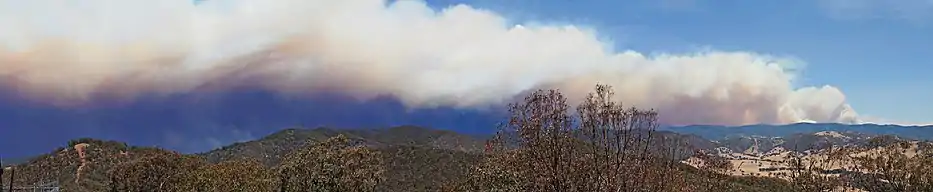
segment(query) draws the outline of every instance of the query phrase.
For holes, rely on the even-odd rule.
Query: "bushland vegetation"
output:
[[[866,146],[828,147],[817,156],[794,152],[787,164],[792,165],[785,178],[745,176],[731,176],[724,173],[734,166],[728,160],[694,148],[681,137],[657,132],[659,111],[635,108],[615,101],[612,87],[599,84],[582,102],[572,107],[560,90],[541,90],[531,93],[521,101],[509,105],[509,116],[493,139],[488,140],[482,152],[446,150],[413,145],[376,148],[359,139],[340,135],[318,142],[306,142],[283,157],[270,157],[278,160],[242,158],[213,163],[202,156],[181,154],[153,148],[129,147],[122,143],[83,139],[69,142],[69,146],[14,169],[24,169],[28,176],[17,179],[13,182],[28,183],[43,180],[57,180],[72,191],[283,191],[555,191],[673,191],[833,191],[861,189],[871,191],[933,191],[933,147],[915,142],[898,142],[882,136]],[[689,155],[705,161],[704,166],[694,167],[680,162]],[[80,146],[82,155],[68,151],[75,146]],[[0,176],[9,181],[8,172]]]

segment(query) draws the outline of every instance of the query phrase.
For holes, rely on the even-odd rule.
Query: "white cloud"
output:
[[[573,25],[511,25],[497,13],[461,5],[435,11],[418,1],[401,1],[388,5],[382,0],[306,0],[206,1],[196,6],[188,0],[161,0],[82,1],[80,5],[68,1],[44,0],[19,1],[0,0],[0,44],[11,46],[0,50],[0,78],[5,86],[38,100],[59,104],[74,104],[101,97],[130,99],[139,94],[165,94],[248,85],[288,94],[300,95],[324,91],[339,92],[363,99],[382,94],[394,95],[411,107],[451,106],[476,107],[501,104],[528,90],[543,87],[557,87],[569,92],[571,99],[578,100],[598,82],[615,85],[620,100],[633,106],[659,108],[667,124],[725,124],[788,123],[804,121],[829,122],[858,122],[858,117],[840,90],[831,86],[797,88],[792,85],[794,75],[787,66],[798,64],[796,60],[749,52],[725,52],[713,50],[681,55],[650,55],[628,50],[616,50],[593,30]]]

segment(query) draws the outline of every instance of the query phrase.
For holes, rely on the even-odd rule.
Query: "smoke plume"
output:
[[[844,93],[832,86],[798,87],[794,85],[794,69],[802,64],[797,60],[747,52],[702,51],[697,53],[650,55],[628,50],[617,50],[594,30],[573,25],[515,24],[493,12],[461,5],[435,10],[419,1],[351,0],[209,0],[194,4],[189,0],[124,0],[118,1],[0,0],[0,86],[6,91],[41,102],[58,105],[76,105],[102,99],[130,99],[246,87],[262,89],[292,96],[302,96],[323,92],[344,94],[363,99],[386,95],[398,98],[410,108],[424,108],[442,106],[469,108],[500,105],[529,90],[540,88],[560,88],[577,102],[599,82],[614,86],[619,100],[637,107],[648,107],[660,110],[663,122],[673,124],[739,124],[811,122],[859,122],[858,115],[847,103]]]

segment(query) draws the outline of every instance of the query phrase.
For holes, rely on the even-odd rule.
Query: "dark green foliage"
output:
[[[254,160],[243,159],[243,160],[226,161],[202,167],[192,174],[188,175],[189,179],[187,183],[190,183],[184,190],[191,191],[213,191],[236,192],[271,192],[276,190],[281,184],[278,179],[277,175],[273,170],[266,167],[258,161]]]
[[[379,188],[388,191],[439,191],[446,184],[450,181],[458,181],[467,178],[470,171],[470,166],[480,161],[481,156],[479,154],[453,150],[435,149],[411,146],[398,146],[394,147],[390,147],[380,150],[386,162],[387,168],[386,176],[387,180],[380,184]]]
[[[112,141],[107,141],[90,138],[79,138],[81,139],[77,139],[69,141],[67,147],[69,148],[73,147],[78,144],[83,143],[107,148],[120,149],[127,149],[127,147],[126,143],[122,142]]]
[[[198,173],[197,172],[208,163],[204,159],[194,156],[190,156],[174,154],[159,154],[122,163],[112,169],[110,175],[111,182],[107,188],[111,190],[131,192],[152,191],[188,191],[194,189],[197,178],[190,176]]]
[[[16,179],[17,186],[28,186],[55,183],[66,191],[106,191],[110,182],[109,175],[111,169],[122,163],[155,155],[172,154],[172,153],[161,149],[138,147],[127,148],[126,144],[121,142],[90,139],[79,139],[68,142],[67,147],[61,147],[50,153],[31,158],[28,162],[14,166],[18,173]],[[85,149],[87,164],[82,171],[80,182],[76,181],[77,170],[80,164],[79,155],[73,146],[81,143],[88,144]]]
[[[322,141],[338,135],[343,135],[350,139],[378,149],[395,146],[412,146],[462,151],[477,152],[481,150],[483,141],[473,137],[455,133],[450,131],[437,130],[412,126],[402,126],[383,129],[346,130],[327,128],[303,129],[288,129],[280,131],[258,140],[238,143],[200,154],[212,162],[217,162],[242,158],[259,159],[266,166],[274,166],[280,163],[285,156],[309,144]]]
[[[300,192],[337,191],[375,191],[378,184],[384,181],[385,166],[379,152],[366,147],[355,144],[347,136],[340,135],[299,151],[288,156],[279,169],[279,176],[283,182],[281,187],[288,191]]]
[[[274,166],[280,163],[285,156],[311,143],[325,140],[333,136],[339,135],[339,133],[333,130],[324,128],[319,128],[310,130],[302,129],[286,129],[260,139],[241,143],[237,143],[207,152],[199,155],[206,157],[211,162],[217,162],[240,159],[257,159],[267,166]]]

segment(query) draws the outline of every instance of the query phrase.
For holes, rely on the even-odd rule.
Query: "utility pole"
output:
[[[10,167],[10,175],[9,190],[7,191],[12,192],[13,192],[13,188],[15,175],[15,171],[14,167]]]
[[[5,168],[3,167],[2,158],[0,158],[0,190],[2,190],[3,183],[3,179],[2,178]]]

